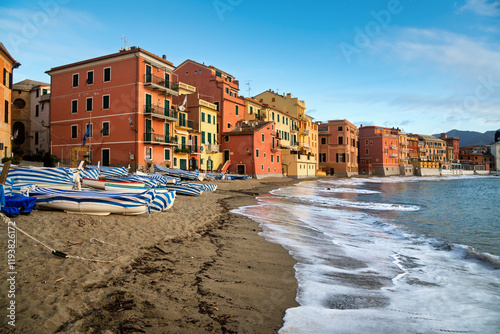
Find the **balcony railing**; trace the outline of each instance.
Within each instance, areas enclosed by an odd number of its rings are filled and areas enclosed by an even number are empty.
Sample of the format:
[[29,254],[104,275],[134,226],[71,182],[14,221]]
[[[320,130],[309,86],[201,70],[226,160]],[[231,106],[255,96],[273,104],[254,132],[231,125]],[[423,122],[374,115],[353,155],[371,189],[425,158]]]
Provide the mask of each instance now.
[[291,132],[294,133],[298,132],[299,131],[299,127],[296,125],[292,125],[290,129]]
[[178,112],[175,110],[170,109],[163,107],[151,105],[145,105],[144,108],[144,114],[165,119],[176,121],[178,120]]
[[188,154],[192,153],[191,145],[183,144],[178,144],[176,148],[175,146],[174,152],[177,153],[184,153]]
[[147,142],[151,143],[170,144],[174,145],[178,143],[177,142],[176,138],[174,137],[158,134],[156,134],[151,132],[147,132],[145,133],[144,134],[144,141]]
[[271,152],[277,152],[281,151],[281,148],[276,146],[272,147],[271,148]]
[[163,91],[171,95],[178,96],[178,87],[179,87],[178,83],[169,81],[166,81],[165,78],[160,77],[150,74],[145,74],[144,81],[144,85],[152,88],[153,89],[158,89]]
[[398,156],[398,154],[390,154],[389,156],[392,158],[397,158]]
[[219,151],[219,145],[217,144],[208,144],[207,147],[207,153],[218,153]]
[[195,126],[197,126],[197,123],[195,123],[192,121],[191,120],[179,119],[177,123],[178,128],[179,127],[182,127],[191,129],[195,129]]
[[393,149],[397,149],[397,145],[390,145],[390,148]]

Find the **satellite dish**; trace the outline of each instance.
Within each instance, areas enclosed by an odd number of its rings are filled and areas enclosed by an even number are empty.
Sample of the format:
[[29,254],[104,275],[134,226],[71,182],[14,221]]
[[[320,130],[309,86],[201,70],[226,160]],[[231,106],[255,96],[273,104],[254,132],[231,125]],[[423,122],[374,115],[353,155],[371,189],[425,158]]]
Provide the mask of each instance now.
[[185,107],[184,106],[180,106],[179,109],[180,111],[184,111],[185,109]]

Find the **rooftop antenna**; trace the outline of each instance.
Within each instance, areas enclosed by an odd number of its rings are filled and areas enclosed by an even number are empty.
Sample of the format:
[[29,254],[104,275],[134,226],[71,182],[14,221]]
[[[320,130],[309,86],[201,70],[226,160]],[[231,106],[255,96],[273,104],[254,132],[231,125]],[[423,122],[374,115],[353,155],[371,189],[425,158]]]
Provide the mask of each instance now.
[[250,82],[253,80],[249,80],[247,81],[246,81],[245,85],[248,85],[248,97],[251,97],[251,87]]
[[123,35],[121,39],[124,40],[124,48],[126,48],[126,45],[132,43],[128,41],[126,35]]

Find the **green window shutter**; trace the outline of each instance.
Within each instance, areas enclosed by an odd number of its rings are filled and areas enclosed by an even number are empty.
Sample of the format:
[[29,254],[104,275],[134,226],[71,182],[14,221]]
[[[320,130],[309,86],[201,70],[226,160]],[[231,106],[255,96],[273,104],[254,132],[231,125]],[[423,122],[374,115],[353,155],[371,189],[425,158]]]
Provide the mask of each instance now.
[[202,131],[201,136],[201,143],[204,144],[205,144],[205,133],[206,132]]
[[203,111],[201,114],[201,121],[204,122],[205,122],[205,114]]

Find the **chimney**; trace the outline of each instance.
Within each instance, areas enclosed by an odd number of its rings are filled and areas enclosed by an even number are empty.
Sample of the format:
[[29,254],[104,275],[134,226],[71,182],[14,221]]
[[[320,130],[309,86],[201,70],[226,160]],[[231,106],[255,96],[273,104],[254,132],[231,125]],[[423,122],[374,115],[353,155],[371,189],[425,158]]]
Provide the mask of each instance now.
[[165,61],[167,59],[166,56],[167,55],[162,55],[162,57]]

